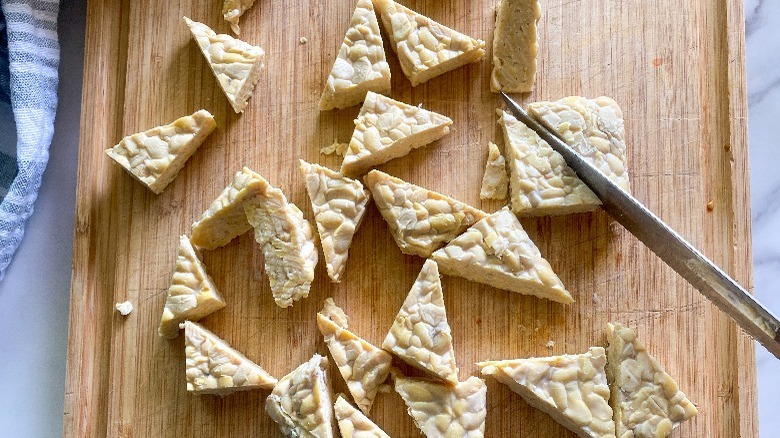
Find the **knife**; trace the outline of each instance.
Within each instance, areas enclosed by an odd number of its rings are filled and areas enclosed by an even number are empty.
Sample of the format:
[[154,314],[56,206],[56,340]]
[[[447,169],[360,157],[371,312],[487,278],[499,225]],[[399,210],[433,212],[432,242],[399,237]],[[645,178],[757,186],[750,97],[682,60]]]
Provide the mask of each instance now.
[[648,247],[654,253],[730,317],[749,335],[755,339],[777,358],[780,359],[780,320],[735,281],[636,199],[575,151],[560,138],[530,116],[514,101],[502,91],[502,96],[513,115],[535,132],[557,152],[562,155],[567,164],[601,201],[603,209]]

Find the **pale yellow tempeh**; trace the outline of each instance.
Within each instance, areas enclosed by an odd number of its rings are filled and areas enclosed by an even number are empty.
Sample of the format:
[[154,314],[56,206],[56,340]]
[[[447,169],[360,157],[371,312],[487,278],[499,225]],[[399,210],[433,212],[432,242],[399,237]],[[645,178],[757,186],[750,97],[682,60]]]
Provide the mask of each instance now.
[[278,425],[284,435],[292,438],[303,437],[332,438],[334,434],[333,402],[329,380],[327,375],[328,359],[315,353],[312,358],[281,379],[279,381],[267,399],[265,407],[267,413]]
[[247,219],[244,209],[244,203],[260,195],[268,183],[260,175],[245,167],[240,171],[236,173],[231,184],[226,187],[197,221],[192,224],[192,229],[190,240],[194,246],[209,250],[226,245],[235,238],[249,230],[251,226]]
[[536,102],[529,104],[528,111],[530,115],[561,136],[568,144],[626,191],[630,191],[629,175],[627,169],[625,135],[622,110],[613,99],[603,96],[593,99],[577,96],[569,96],[553,102]]
[[605,374],[606,357],[604,349],[600,347],[593,347],[584,354],[484,362],[477,364],[483,375],[491,375],[520,395],[532,406],[550,415],[561,424],[583,438],[615,438],[615,425],[612,418],[612,411],[608,402],[610,391]]
[[453,120],[440,114],[400,102],[376,93],[369,90],[355,123],[355,129],[342,163],[341,172],[349,176],[359,176],[371,168],[396,158],[406,155],[413,149],[421,147],[439,139],[448,133]]
[[195,22],[184,16],[184,19],[222,89],[230,103],[236,113],[243,112],[255,86],[260,77],[260,72],[263,67],[263,62],[265,53],[261,47],[252,45],[226,34],[217,34],[210,28],[203,23]]
[[480,61],[484,55],[485,41],[472,38],[440,24],[391,0],[374,0],[375,5],[382,18],[383,26],[389,37],[405,75],[409,78],[413,87],[432,78],[472,62]]
[[364,99],[368,90],[383,94],[389,94],[391,87],[391,73],[385,57],[385,53],[374,8],[371,0],[358,0],[356,8],[334,64],[327,81],[319,103],[320,110],[327,110],[335,108],[344,108],[358,104]]
[[427,259],[396,317],[391,328],[382,345],[383,349],[391,352],[411,365],[433,374],[454,384],[458,382],[458,369],[455,358],[451,332],[447,319],[440,279],[437,264],[432,260]]
[[474,224],[464,233],[454,239],[446,246],[436,251],[433,256],[445,274],[458,276],[498,288],[548,299],[566,304],[574,302],[570,294],[531,240],[514,214],[506,207]]
[[231,347],[224,341],[206,329],[194,322],[187,321],[181,324],[184,328],[187,390],[197,394],[205,394],[226,395],[234,392],[261,388],[266,389],[272,388],[277,384],[277,380],[262,368]]
[[563,157],[557,152],[535,132],[504,110],[500,115],[498,122],[503,127],[505,142],[505,154],[510,168],[510,185],[511,193],[510,206],[513,212],[521,217],[530,216],[558,215],[591,211],[597,209],[601,203],[594,193],[585,185],[567,165]]
[[388,224],[391,234],[403,253],[428,257],[436,250],[466,230],[470,226],[488,215],[484,212],[442,194],[411,184],[380,171],[373,170],[364,177],[367,186],[372,193],[375,204]]
[[496,92],[503,91],[509,93],[523,93],[530,92],[535,79],[537,50],[537,23],[541,14],[540,6],[538,0],[500,0],[496,13],[496,22],[493,43],[493,68],[491,76],[491,91]]
[[225,303],[201,262],[197,253],[186,236],[182,234],[175,267],[172,277],[158,330],[159,335],[168,338],[174,338],[178,336],[180,323],[186,320],[196,321],[216,311],[225,307]]
[[457,382],[454,386],[448,383],[435,382],[426,380],[407,378],[395,376],[395,389],[403,399],[408,408],[408,412],[413,418],[417,426],[426,437],[433,438],[480,438],[484,436],[485,421],[487,412],[486,405],[486,386],[483,380],[473,376],[462,382]]
[[356,403],[365,414],[369,413],[379,387],[386,379],[390,372],[392,359],[391,355],[360,338],[346,328],[346,319],[342,310],[335,305],[331,299],[326,299],[324,310],[317,315],[318,326],[324,338],[333,359],[346,383],[350,393]]
[[489,142],[489,153],[482,181],[480,196],[481,199],[505,199],[507,195],[509,180],[506,168],[506,162],[496,144]]
[[314,272],[318,259],[314,238],[314,231],[297,206],[289,202],[281,190],[272,186],[263,178],[259,195],[247,201],[244,205],[247,220],[255,230],[255,239],[262,249],[264,257],[264,265],[276,305],[285,308],[290,306],[296,301],[308,296],[314,276]]
[[124,168],[136,179],[156,194],[160,194],[175,178],[183,167],[190,156],[194,153],[204,140],[215,128],[216,124],[212,115],[207,110],[200,110],[189,116],[182,117],[167,125],[160,126],[125,137],[116,145],[104,152]]
[[367,417],[353,406],[340,395],[336,401],[334,407],[335,414],[341,434],[342,438],[391,438],[383,431]]
[[698,410],[680,389],[676,383],[636,337],[634,330],[619,323],[608,324],[607,339],[609,343],[607,351],[607,377],[612,389],[610,403],[613,409],[618,438],[662,438],[668,436],[673,429],[697,414]]
[[348,178],[337,172],[316,164],[311,164],[300,159],[300,169],[304,176],[307,190],[312,206],[329,277],[335,282],[340,282],[344,272],[352,240],[363,219],[370,196],[370,192],[365,189],[360,181]]
[[222,12],[225,20],[229,22],[232,31],[240,35],[239,19],[244,13],[246,11],[254,4],[255,0],[224,0]]

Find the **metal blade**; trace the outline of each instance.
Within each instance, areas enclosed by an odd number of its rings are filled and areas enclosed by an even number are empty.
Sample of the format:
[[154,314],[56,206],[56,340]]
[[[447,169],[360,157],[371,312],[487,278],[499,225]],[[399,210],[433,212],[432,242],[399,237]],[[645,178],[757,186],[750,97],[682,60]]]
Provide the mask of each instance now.
[[598,169],[584,159],[555,134],[531,117],[515,102],[502,92],[502,96],[513,115],[533,130],[555,150],[562,155],[568,165],[577,175],[602,201],[604,209],[674,270],[735,321],[738,325],[780,360],[780,321],[766,308],[741,286],[632,196],[622,189]]

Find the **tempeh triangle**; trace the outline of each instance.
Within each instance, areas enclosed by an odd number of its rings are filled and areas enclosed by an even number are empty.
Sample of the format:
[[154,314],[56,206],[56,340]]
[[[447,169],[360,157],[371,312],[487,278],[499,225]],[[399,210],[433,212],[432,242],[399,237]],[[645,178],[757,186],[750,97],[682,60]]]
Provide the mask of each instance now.
[[485,53],[485,42],[465,35],[436,22],[391,0],[374,0],[374,4],[381,15],[384,27],[391,41],[404,73],[410,80],[413,86],[423,83],[434,77],[469,63],[481,60]]
[[324,338],[333,359],[340,371],[355,402],[365,414],[369,413],[379,387],[387,378],[390,372],[392,358],[390,354],[369,343],[347,330],[346,321],[341,319],[343,311],[334,304],[330,297],[326,302],[325,307],[317,316],[318,327]]
[[265,179],[260,175],[245,166],[241,171],[236,173],[232,181],[209,206],[209,207],[196,222],[192,224],[190,240],[192,244],[203,249],[211,250],[226,245],[235,238],[243,234],[252,228],[247,219],[244,207],[244,203],[259,196],[267,185]]
[[358,0],[356,8],[351,20],[350,27],[344,38],[335,62],[327,81],[319,103],[320,110],[327,110],[335,108],[346,108],[360,103],[365,97],[368,90],[383,94],[389,94],[391,87],[391,75],[388,63],[386,61],[384,48],[375,11],[371,0]]
[[196,251],[191,244],[187,236],[183,235],[180,239],[180,243],[175,267],[172,277],[158,331],[159,335],[171,339],[177,337],[179,332],[179,324],[185,320],[196,321],[216,311],[225,307],[225,303],[209,275],[205,271]]
[[341,434],[342,438],[367,438],[371,437],[378,438],[391,438],[385,432],[374,423],[365,415],[355,408],[346,400],[340,395],[336,401],[334,408],[335,414]]
[[341,172],[352,177],[361,175],[371,168],[396,158],[406,155],[413,149],[424,146],[439,139],[448,133],[453,120],[440,114],[400,102],[379,94],[369,91],[355,123],[355,129],[342,163]]
[[436,250],[440,248],[478,221],[488,216],[484,212],[447,196],[409,183],[380,171],[373,170],[364,177],[367,186],[373,195],[374,202],[387,223],[394,239],[403,253],[428,257]]
[[261,388],[266,389],[272,388],[277,384],[277,380],[262,368],[231,347],[224,341],[197,323],[186,321],[182,324],[184,329],[186,366],[187,390],[195,393],[206,394],[226,395],[234,392]]
[[531,240],[514,214],[506,207],[474,224],[464,233],[454,239],[446,246],[436,251],[432,256],[439,264],[443,273],[461,277],[498,288],[539,297],[567,304],[574,301],[570,294]]
[[485,421],[487,412],[486,403],[486,383],[481,379],[473,376],[463,382],[459,382],[454,385],[420,379],[415,379],[395,376],[395,390],[403,399],[408,408],[408,412],[421,432],[428,438],[453,437],[480,438],[484,436]]
[[451,332],[447,319],[437,264],[432,260],[427,260],[423,266],[382,345],[383,349],[391,352],[412,366],[431,373],[454,384],[458,383],[458,369],[456,364]]
[[618,438],[651,437],[663,438],[669,435],[673,429],[697,414],[698,410],[680,389],[676,383],[636,337],[634,330],[619,323],[608,324],[607,338],[609,343],[607,350],[607,378],[612,387],[610,402],[613,408]]
[[205,24],[194,21],[184,16],[184,19],[222,89],[236,113],[243,112],[257,82],[260,78],[260,72],[263,66],[264,52],[261,47],[252,45],[226,34],[217,34]]
[[329,277],[335,282],[340,282],[345,269],[350,246],[353,238],[363,219],[370,196],[370,192],[365,189],[360,181],[348,178],[337,172],[316,164],[310,164],[300,159],[300,169],[304,176],[307,190],[312,206]]
[[615,425],[612,418],[613,413],[608,402],[610,391],[607,381],[605,367],[607,361],[604,349],[600,347],[594,347],[584,354],[484,362],[477,364],[483,375],[491,375],[524,398],[528,404],[550,415],[558,422],[581,437],[602,438],[615,438]]
[[502,110],[498,123],[503,127],[505,143],[505,154],[510,168],[510,187],[511,193],[510,206],[513,212],[520,216],[532,216],[559,215],[591,211],[599,208],[601,203],[597,196],[579,179],[572,169],[568,167],[563,157],[535,132],[507,112]]
[[310,360],[304,363],[280,380],[266,400],[266,412],[278,425],[284,435],[290,437],[309,437],[332,438],[334,434],[333,404],[330,385],[327,375],[328,359],[315,353]]
[[144,132],[135,133],[124,138],[116,145],[106,150],[106,154],[128,171],[131,175],[156,194],[160,194],[176,177],[187,161],[216,126],[213,116],[207,110],[200,110],[193,114],[180,118],[169,124],[152,128]]

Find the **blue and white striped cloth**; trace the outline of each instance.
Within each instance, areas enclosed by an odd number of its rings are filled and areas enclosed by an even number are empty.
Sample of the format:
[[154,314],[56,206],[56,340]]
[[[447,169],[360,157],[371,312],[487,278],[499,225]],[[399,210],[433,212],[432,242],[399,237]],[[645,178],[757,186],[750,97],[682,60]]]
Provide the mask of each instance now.
[[0,0],[2,15],[0,23],[0,111],[12,109],[16,135],[15,143],[12,135],[3,135],[0,139],[0,195],[5,194],[0,205],[0,279],[1,281],[9,264],[23,237],[25,225],[31,214],[48,160],[57,103],[59,48],[57,32],[57,21],[59,10],[59,0]]

